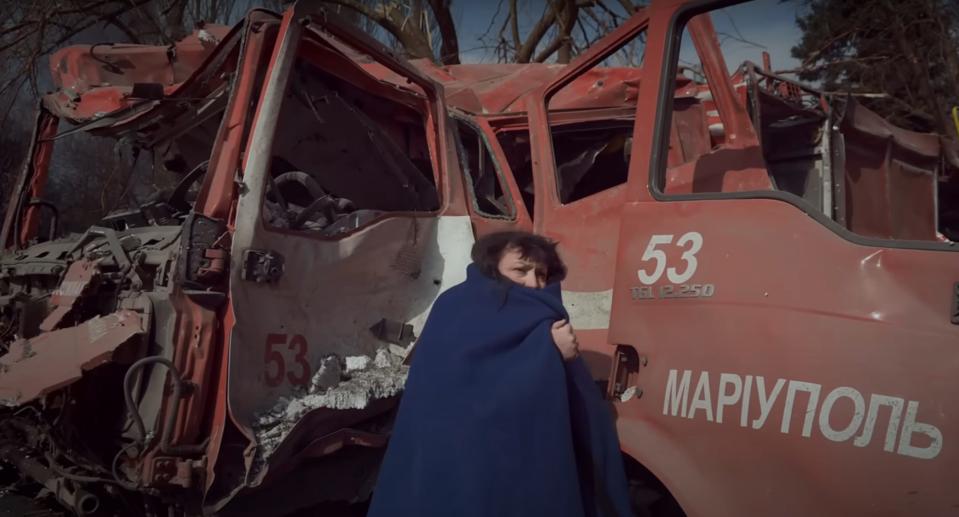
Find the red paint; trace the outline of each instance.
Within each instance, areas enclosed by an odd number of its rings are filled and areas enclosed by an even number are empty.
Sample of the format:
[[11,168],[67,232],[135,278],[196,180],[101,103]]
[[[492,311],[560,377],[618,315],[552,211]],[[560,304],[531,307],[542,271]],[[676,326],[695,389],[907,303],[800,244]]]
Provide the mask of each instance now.
[[[663,75],[668,30],[687,1],[656,0],[565,68],[548,65],[462,65],[441,68],[426,62],[402,64],[348,28],[329,28],[338,39],[361,48],[377,62],[358,64],[326,47],[304,45],[301,54],[360,87],[391,98],[395,84],[424,94],[430,156],[443,203],[438,215],[470,215],[476,235],[504,229],[531,229],[557,239],[571,272],[564,288],[579,292],[613,292],[610,328],[585,330],[579,335],[594,375],[608,377],[614,344],[629,347],[648,360],[628,378],[644,394],[614,405],[624,450],[661,479],[690,515],[760,515],[945,514],[951,511],[959,456],[952,444],[959,422],[951,410],[955,389],[957,327],[949,322],[952,283],[959,279],[959,267],[953,253],[859,243],[780,199],[679,200],[654,196],[649,185],[664,176],[663,195],[751,192],[758,196],[773,190],[758,138],[745,106],[744,72],[730,78],[710,20],[700,16],[688,25],[710,86]],[[796,430],[808,416],[797,409],[787,433],[779,430],[784,407],[780,398],[765,426],[739,425],[741,406],[729,406],[727,422],[663,414],[663,404],[670,371],[709,372],[714,387],[721,373],[808,382],[827,390],[839,386],[920,403],[917,418],[942,430],[946,444],[935,458],[926,460],[883,450],[879,437],[860,447],[827,438],[816,420],[808,437]],[[249,426],[228,403],[231,339],[237,319],[256,316],[236,311],[233,298],[218,312],[203,308],[176,290],[171,299],[177,315],[173,357],[178,368],[196,390],[180,403],[173,444],[196,444],[208,435],[205,489],[240,455],[249,470],[253,457],[222,446],[229,428],[252,441]],[[196,207],[200,213],[235,223],[238,179],[243,180],[256,118],[265,117],[257,85],[276,69],[282,39],[309,10],[299,5],[279,19],[257,10],[249,16],[262,24],[246,33],[245,50],[234,70],[237,76]],[[936,239],[929,196],[934,190],[932,179],[905,181],[891,158],[874,166],[852,155],[851,167],[882,174],[874,183],[849,177],[845,199],[853,208],[846,227],[865,236]],[[623,119],[634,123],[627,182],[571,203],[560,202],[552,130],[572,124]],[[475,123],[490,145],[517,214],[511,219],[485,217],[470,204],[455,148],[447,139],[447,103]],[[127,84],[102,85],[106,75],[83,57],[89,46],[62,53],[55,74],[63,87],[77,89],[82,99],[71,99],[62,91],[46,99],[60,117],[89,121],[99,109],[111,112],[130,106]],[[313,372],[305,336],[270,332],[250,348],[266,388],[307,385]],[[171,97],[182,93],[208,65],[212,49],[193,47],[178,70],[155,62],[160,48],[103,48],[104,56],[142,58],[142,67],[128,79],[161,81]],[[846,122],[864,142],[882,140],[887,158],[907,148],[924,158],[947,159],[947,147],[935,137],[904,132],[853,110]],[[30,160],[11,208],[42,193],[58,118],[45,110],[40,115]],[[497,136],[512,130],[529,131],[536,204],[529,214]],[[351,443],[381,445],[381,438],[333,429],[327,437],[309,437],[309,425],[297,430],[309,450],[321,457]],[[643,69],[594,68],[606,55],[645,30],[647,43]],[[39,208],[9,210],[4,223],[4,245],[19,246],[36,235]],[[664,170],[653,170],[657,111],[673,108]],[[779,78],[762,79],[766,94],[793,101],[821,94]],[[286,443],[279,472],[298,463],[296,443]],[[910,192],[894,219],[890,191]],[[700,250],[680,241],[692,231],[703,236]],[[117,120],[102,131],[121,131],[131,120]],[[318,247],[324,241],[290,234],[290,238]],[[744,407],[754,416],[761,410],[753,397]],[[723,124],[722,134],[709,134],[710,124]],[[890,417],[882,413],[877,437]],[[653,235],[670,236],[652,247]],[[848,406],[834,415],[849,419]]]
[[264,358],[264,382],[269,387],[275,387],[280,385],[284,380],[286,371],[285,362],[283,355],[277,348],[287,343],[287,335],[283,334],[268,334],[265,341]]
[[[295,386],[308,386],[313,372],[307,356],[309,350],[307,340],[301,335],[292,335],[271,333],[266,336],[264,354],[264,383],[269,387],[277,387],[285,381]],[[292,356],[288,359],[291,367],[287,367],[287,356]],[[290,354],[281,353],[285,348]]]
[[[285,381],[295,386],[309,386],[312,371],[307,355],[309,348],[304,337],[298,334],[291,337],[286,334],[266,334],[266,346],[263,357],[264,370],[263,379],[267,386],[274,388]],[[291,364],[287,368],[287,355],[292,355],[289,360]],[[285,355],[279,351],[284,349],[291,353]]]

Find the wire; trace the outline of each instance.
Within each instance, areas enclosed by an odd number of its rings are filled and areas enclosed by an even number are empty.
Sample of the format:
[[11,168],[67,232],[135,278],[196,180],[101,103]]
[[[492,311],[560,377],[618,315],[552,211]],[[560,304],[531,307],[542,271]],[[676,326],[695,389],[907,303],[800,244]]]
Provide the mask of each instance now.
[[[48,453],[44,455],[49,465],[50,470],[63,477],[75,481],[85,483],[101,483],[118,484],[117,481],[107,478],[74,474],[67,471],[54,461],[53,457]],[[126,487],[123,483],[119,483],[122,486]]]
[[182,380],[179,375],[178,371],[172,362],[165,358],[157,356],[152,356],[140,359],[130,366],[125,374],[123,382],[125,404],[137,428],[139,444],[144,448],[146,444],[147,436],[145,425],[139,411],[138,404],[133,400],[132,387],[133,373],[145,366],[149,364],[156,363],[161,364],[167,367],[174,382],[174,400],[178,400],[182,390]]
[[117,463],[121,456],[132,447],[139,445],[135,442],[133,442],[120,449],[111,462],[111,471],[115,482],[127,488],[133,489],[137,488],[135,484],[132,480],[122,480],[117,469]]
[[[171,361],[158,355],[140,359],[130,366],[125,375],[123,383],[125,404],[128,411],[133,419],[139,434],[139,444],[145,449],[147,436],[144,424],[137,404],[134,400],[131,388],[131,382],[133,378],[133,373],[148,364],[157,363],[167,367],[169,376],[174,385],[170,406],[167,413],[166,420],[162,428],[160,442],[160,451],[164,454],[195,454],[206,448],[207,440],[200,444],[171,446],[171,434],[176,423],[176,419],[182,395],[187,383],[181,377],[179,371]],[[139,453],[143,452],[142,448]]]

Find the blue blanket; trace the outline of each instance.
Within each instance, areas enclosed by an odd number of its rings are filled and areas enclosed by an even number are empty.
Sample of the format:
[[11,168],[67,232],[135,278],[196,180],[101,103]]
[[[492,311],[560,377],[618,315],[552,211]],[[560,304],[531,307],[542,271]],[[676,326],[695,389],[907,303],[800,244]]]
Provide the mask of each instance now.
[[561,300],[559,284],[538,290],[492,280],[470,265],[465,282],[453,287],[438,298],[415,349],[409,376],[368,515],[373,517],[474,516],[626,517],[630,515],[626,479],[610,411],[581,359],[564,363],[551,338],[551,323],[568,317]]

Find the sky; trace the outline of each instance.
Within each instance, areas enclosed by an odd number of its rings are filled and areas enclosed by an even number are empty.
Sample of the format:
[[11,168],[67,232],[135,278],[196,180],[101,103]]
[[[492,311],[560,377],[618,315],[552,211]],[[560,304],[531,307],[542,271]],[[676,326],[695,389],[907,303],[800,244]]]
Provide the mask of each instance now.
[[[770,53],[774,69],[786,69],[798,64],[790,55],[790,49],[798,40],[800,32],[795,23],[796,13],[800,7],[799,0],[755,0],[721,10],[713,13],[713,22],[722,39],[724,34],[739,36],[760,46],[752,45],[726,37],[722,44],[731,71],[747,59],[761,64],[761,53],[764,49]],[[508,10],[508,2],[504,0],[452,0],[452,12],[458,35],[462,62],[467,63],[495,62],[496,57],[480,39],[486,34],[496,36]],[[518,0],[520,34],[526,34],[542,15],[546,7],[546,0]],[[256,0],[239,0],[234,8],[233,17],[237,20],[252,6],[264,3]],[[617,0],[603,0],[605,5],[620,14],[625,14]],[[692,46],[687,37],[683,50],[685,58],[692,58]]]
[[[719,36],[729,71],[735,70],[743,62],[749,60],[761,65],[763,50],[769,52],[773,70],[792,69],[799,65],[798,61],[791,57],[790,50],[800,40],[801,32],[795,23],[797,11],[801,8],[798,2],[777,0],[756,0],[720,10],[711,14],[713,23]],[[689,59],[693,54],[692,43],[686,36],[682,45],[680,57]],[[740,37],[750,43],[739,41]]]
[[[746,59],[760,64],[762,50],[770,52],[774,69],[779,70],[793,68],[799,63],[790,56],[790,49],[798,40],[800,32],[795,23],[796,13],[801,7],[800,0],[755,0],[714,12],[712,16],[715,27],[719,33],[729,69],[734,70]],[[457,28],[462,61],[466,63],[495,62],[497,56],[480,41],[484,34],[496,36],[508,10],[508,0],[451,0],[453,17]],[[547,0],[519,0],[520,34],[526,34],[544,12]],[[275,10],[278,0],[237,0],[233,6],[230,22],[238,22],[250,8],[265,5]],[[687,62],[699,62],[687,35],[684,39],[681,51],[681,59]],[[70,42],[75,44],[105,41],[102,30],[98,33],[83,33]],[[41,91],[50,88],[47,67],[41,66]],[[612,9],[624,13],[616,0],[602,0]],[[26,111],[32,111],[32,101],[22,103],[18,103]]]
[[[760,44],[762,48],[729,38],[722,45],[732,69],[746,59],[761,63],[761,50],[767,50],[771,53],[774,69],[791,68],[795,61],[790,57],[789,49],[798,39],[800,33],[795,23],[796,12],[800,7],[800,0],[755,0],[714,12],[712,17],[718,32],[733,35],[740,35],[746,40]],[[462,61],[468,63],[495,62],[495,55],[480,41],[484,34],[496,36],[508,10],[508,2],[504,0],[451,0],[453,17],[458,33]],[[525,35],[545,11],[547,0],[518,0],[520,33]],[[267,5],[275,10],[278,0],[237,0],[233,6],[230,23],[236,23],[253,7]],[[73,43],[90,43],[86,39],[102,41],[103,34],[80,35]],[[602,0],[606,6],[620,14],[625,14],[617,0]],[[685,50],[691,49],[691,44],[684,44]]]
[[[797,43],[801,34],[795,22],[797,11],[802,8],[797,0],[755,0],[712,13],[713,22],[720,36],[728,67],[733,70],[746,60],[761,63],[761,52],[765,50],[770,53],[774,69],[790,69],[799,63],[790,56],[790,48]],[[462,58],[464,62],[490,62],[496,59],[488,50],[481,48],[480,38],[488,29],[498,10],[501,9],[498,20],[502,20],[507,8],[506,3],[495,0],[453,0],[453,14],[457,27]],[[545,8],[545,0],[520,1],[520,33],[525,33],[539,18]],[[693,51],[691,43],[687,37],[682,47],[683,57],[692,61]],[[616,9],[617,2],[613,0],[605,0],[606,5]],[[502,21],[498,21],[491,32],[496,34]],[[737,41],[738,36],[759,46]],[[736,36],[731,38],[724,35]]]

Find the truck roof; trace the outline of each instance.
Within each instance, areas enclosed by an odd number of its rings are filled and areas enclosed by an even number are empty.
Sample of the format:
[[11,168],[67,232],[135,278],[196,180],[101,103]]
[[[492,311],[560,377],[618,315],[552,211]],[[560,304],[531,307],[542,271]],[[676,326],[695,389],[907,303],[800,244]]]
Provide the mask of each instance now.
[[[50,59],[50,70],[56,89],[43,97],[45,107],[62,118],[82,124],[144,104],[145,98],[138,96],[143,90],[133,88],[137,84],[151,84],[155,93],[162,89],[163,96],[172,99],[182,96],[182,89],[195,76],[213,65],[211,56],[224,53],[224,47],[233,47],[240,35],[236,28],[208,24],[172,45],[147,45],[120,43],[69,46],[55,52]],[[504,114],[525,112],[524,96],[554,79],[566,65],[540,63],[520,64],[467,64],[442,66],[424,59],[410,61],[415,67],[443,86],[448,104],[453,108],[475,114]],[[620,67],[597,67],[574,80],[570,88],[564,88],[551,102],[551,109],[590,109],[634,106],[642,70],[638,68]],[[409,88],[406,79],[363,56],[352,56],[374,77]],[[255,10],[259,15],[272,14],[261,10]]]

